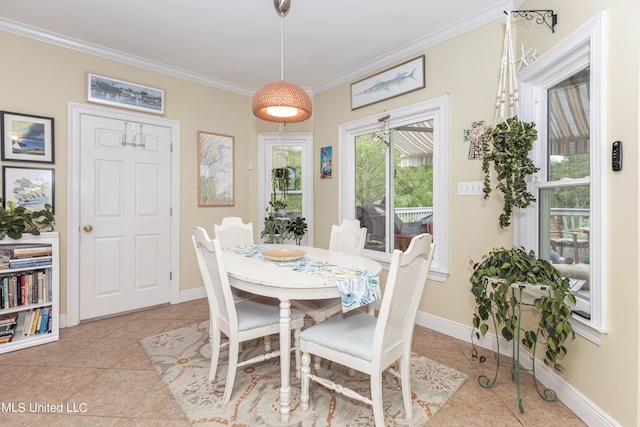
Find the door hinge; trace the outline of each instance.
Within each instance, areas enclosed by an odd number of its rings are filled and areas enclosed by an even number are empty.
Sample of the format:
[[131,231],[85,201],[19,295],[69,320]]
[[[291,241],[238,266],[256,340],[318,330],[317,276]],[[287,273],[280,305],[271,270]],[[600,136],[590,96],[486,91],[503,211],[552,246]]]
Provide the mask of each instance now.
[[171,277],[169,277],[171,281],[172,279],[172,272],[171,270],[169,276]]
[[173,143],[170,143],[169,148],[170,146],[170,152],[174,151],[173,150]]
[[170,216],[172,216],[173,210],[171,206],[170,209]]

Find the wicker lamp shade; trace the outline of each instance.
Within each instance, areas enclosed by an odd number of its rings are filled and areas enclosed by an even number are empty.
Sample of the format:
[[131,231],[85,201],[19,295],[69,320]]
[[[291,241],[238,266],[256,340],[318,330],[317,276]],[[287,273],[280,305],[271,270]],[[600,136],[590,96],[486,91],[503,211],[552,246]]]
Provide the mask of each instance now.
[[309,119],[312,113],[312,104],[310,99],[305,90],[295,84],[281,80],[268,83],[264,85],[255,93],[252,104],[252,109],[255,116],[261,119],[268,121],[282,123],[292,123],[299,122]]

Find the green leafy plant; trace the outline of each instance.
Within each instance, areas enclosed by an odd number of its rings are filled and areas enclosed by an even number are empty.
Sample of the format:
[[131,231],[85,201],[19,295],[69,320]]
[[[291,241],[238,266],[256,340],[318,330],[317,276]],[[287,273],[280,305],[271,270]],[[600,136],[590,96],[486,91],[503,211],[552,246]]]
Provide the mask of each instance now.
[[280,240],[288,237],[288,229],[290,220],[283,215],[286,213],[288,191],[290,184],[290,169],[286,167],[272,169],[271,177],[272,181],[272,195],[267,208],[267,215],[264,221],[264,227],[261,233],[261,237],[273,241]]
[[306,234],[307,226],[306,219],[302,217],[296,217],[295,219],[289,222],[287,231],[295,238],[297,245],[300,245],[302,237]]
[[503,213],[498,217],[501,228],[509,227],[514,207],[523,208],[529,206],[531,202],[535,202],[535,198],[527,189],[526,178],[539,170],[528,156],[533,147],[533,143],[537,138],[537,133],[534,122],[529,123],[520,121],[516,116],[488,129],[483,138],[483,147],[484,153],[482,169],[485,175],[483,191],[485,200],[492,191],[490,173],[490,167],[492,163],[498,183],[495,187],[502,192],[504,199]]
[[[575,305],[575,296],[569,292],[569,281],[554,267],[546,260],[538,259],[533,251],[528,252],[522,247],[509,248],[494,249],[479,262],[473,265],[473,273],[470,278],[471,290],[475,298],[476,306],[473,317],[474,335],[476,339],[486,335],[490,328],[490,321],[497,335],[500,327],[500,334],[508,341],[513,340],[517,331],[518,323],[516,307],[518,302],[510,287],[512,283],[544,284],[550,287],[548,291],[535,298],[533,305],[540,314],[540,319],[534,330],[524,330],[522,344],[529,349],[534,349],[537,341],[545,346],[544,363],[560,371],[565,370],[559,361],[568,351],[564,345],[566,340],[576,338],[569,320],[572,315],[568,302]],[[483,362],[487,359],[479,355],[474,345],[472,358]]]
[[280,243],[282,239],[288,238],[289,234],[289,226],[290,222],[289,218],[284,217],[278,217],[274,215],[268,215],[264,220],[264,228],[261,232],[260,236],[271,242]]
[[287,205],[286,200],[290,184],[290,169],[286,167],[272,168],[272,187],[273,193],[272,198],[269,204],[272,213],[276,214],[283,210],[285,210]]
[[[22,206],[18,206],[14,201],[6,201],[6,208],[0,207],[0,240],[8,236],[13,239],[20,239],[23,234],[39,235],[41,231],[53,231],[55,222],[54,217],[50,204],[45,204],[44,209],[37,211],[31,211]],[[4,206],[4,200],[0,197],[0,206]]]

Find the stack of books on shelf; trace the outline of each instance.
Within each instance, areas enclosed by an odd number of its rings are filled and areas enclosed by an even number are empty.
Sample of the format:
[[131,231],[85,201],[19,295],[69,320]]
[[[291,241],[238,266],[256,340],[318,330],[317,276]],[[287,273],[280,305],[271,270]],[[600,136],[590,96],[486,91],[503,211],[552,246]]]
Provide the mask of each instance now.
[[[38,267],[51,265],[52,261],[52,249],[51,245],[26,244],[6,245],[2,249],[5,255],[9,255],[8,264],[8,269],[29,268]],[[4,257],[0,253],[0,269],[3,265],[3,259]]]
[[52,320],[52,307],[50,306],[39,308],[35,308],[28,311],[25,318],[23,332],[23,336],[30,336],[38,334],[49,333],[51,332]]
[[18,313],[12,313],[8,314],[0,315],[0,344],[3,343],[10,342],[12,339],[15,332],[16,327],[18,318]]

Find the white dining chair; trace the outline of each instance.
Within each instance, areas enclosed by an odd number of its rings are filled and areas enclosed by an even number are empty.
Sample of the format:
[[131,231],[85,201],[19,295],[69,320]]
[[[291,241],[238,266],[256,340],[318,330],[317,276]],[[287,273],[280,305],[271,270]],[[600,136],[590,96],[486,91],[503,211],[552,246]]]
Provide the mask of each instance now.
[[[332,225],[329,247],[329,250],[358,255],[360,255],[364,247],[367,232],[366,228],[360,228],[360,222],[356,219],[344,219],[341,225]],[[340,298],[335,298],[331,299],[311,300],[292,301],[292,304],[303,311],[317,322],[321,321],[341,311],[342,307]]]
[[[361,228],[359,220],[355,219],[346,219],[339,225],[332,225],[329,250],[358,255],[360,255],[364,247],[367,232],[367,228]],[[342,303],[340,298],[334,298],[330,299],[308,300],[296,300],[291,302],[292,305],[301,310],[307,315],[313,319],[316,323],[321,322],[334,315],[342,311]],[[319,357],[314,360],[314,368],[320,369],[320,359]],[[371,309],[373,309],[373,304],[371,304]]]
[[[424,233],[414,237],[405,252],[396,249],[393,253],[381,307],[377,318],[365,312],[356,310],[343,315],[337,315],[304,330],[300,335],[300,349],[302,353],[302,380],[301,403],[302,412],[309,410],[309,389],[311,380],[350,398],[372,405],[376,427],[385,427],[382,396],[382,376],[384,371],[397,361],[406,415],[408,419],[412,418],[410,375],[410,356],[413,331],[418,308],[433,255],[435,245],[432,242],[432,235]],[[366,397],[355,391],[342,386],[319,376],[319,372],[311,373],[311,354],[369,375],[370,379],[371,398]],[[398,376],[392,368],[391,373]]]
[[250,222],[245,224],[242,218],[238,217],[225,217],[220,224],[214,224],[213,229],[213,238],[218,239],[222,248],[228,248],[243,245],[249,245],[254,244],[253,223]]
[[[254,245],[253,223],[250,222],[245,224],[241,217],[223,217],[221,224],[213,224],[213,238],[218,239],[222,248],[229,248],[244,245]],[[249,298],[255,298],[253,294],[232,288],[232,292],[236,301]],[[267,350],[269,350],[268,343],[267,344]]]
[[[224,403],[229,402],[234,385],[237,368],[280,356],[280,351],[271,352],[238,362],[239,344],[245,341],[280,333],[280,307],[251,299],[235,301],[233,297],[223,258],[221,246],[217,239],[210,239],[205,229],[196,226],[193,233],[192,239],[209,303],[211,325],[210,330],[211,363],[208,380],[213,381],[216,374],[221,345],[221,333],[228,337],[229,355],[228,368],[223,399]],[[299,333],[304,323],[304,313],[294,308],[291,311],[291,328],[294,332],[294,344],[296,368],[300,366]]]

